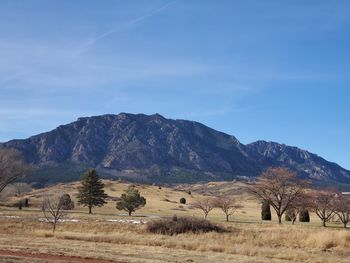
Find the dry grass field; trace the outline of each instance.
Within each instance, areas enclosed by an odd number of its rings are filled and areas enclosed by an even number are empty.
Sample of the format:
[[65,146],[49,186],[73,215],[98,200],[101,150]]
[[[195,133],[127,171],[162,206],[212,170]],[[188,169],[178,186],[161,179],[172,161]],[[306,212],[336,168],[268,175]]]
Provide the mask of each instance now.
[[[0,207],[0,258],[2,262],[239,262],[344,262],[348,263],[350,256],[350,232],[334,224],[325,229],[321,228],[319,220],[312,215],[310,224],[298,224],[294,226],[286,222],[279,226],[274,222],[261,222],[260,217],[260,208],[258,203],[241,191],[242,183],[212,183],[201,185],[183,185],[172,188],[143,185],[136,185],[147,201],[146,206],[138,211],[131,219],[125,213],[115,209],[115,201],[110,200],[105,207],[93,209],[94,215],[87,215],[87,209],[77,206],[74,211],[68,214],[65,222],[59,223],[57,230],[53,235],[48,224],[40,221],[42,215],[38,207],[43,196],[50,192],[69,193],[73,198],[76,193],[77,183],[57,185],[46,189],[35,190],[28,194],[32,207],[20,211],[16,208]],[[220,210],[214,209],[209,215],[210,220],[228,229],[228,233],[183,234],[172,236],[148,233],[144,223],[159,217],[179,215],[202,217],[202,213],[189,207],[193,201],[206,195],[215,195],[219,192],[235,194],[244,206],[232,218],[231,222],[224,222],[224,217]],[[107,193],[111,196],[118,197],[129,184],[121,182],[105,181]],[[187,205],[180,205],[179,200],[182,196],[187,199]],[[187,194],[190,189],[191,195]]]

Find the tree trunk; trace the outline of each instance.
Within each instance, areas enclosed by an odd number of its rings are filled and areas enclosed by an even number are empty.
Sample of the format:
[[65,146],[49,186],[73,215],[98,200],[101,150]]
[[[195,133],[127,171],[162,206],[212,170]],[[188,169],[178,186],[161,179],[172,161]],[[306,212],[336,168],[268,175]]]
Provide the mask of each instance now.
[[89,214],[92,214],[92,208],[93,207],[89,206]]
[[229,215],[226,215],[226,220],[228,223],[229,219]]
[[344,223],[344,228],[347,228],[347,223]]
[[128,215],[131,216],[132,215],[132,211],[128,211]]
[[322,224],[323,227],[326,227],[326,219],[323,219]]
[[282,215],[277,215],[278,217],[278,224],[281,224],[282,222]]

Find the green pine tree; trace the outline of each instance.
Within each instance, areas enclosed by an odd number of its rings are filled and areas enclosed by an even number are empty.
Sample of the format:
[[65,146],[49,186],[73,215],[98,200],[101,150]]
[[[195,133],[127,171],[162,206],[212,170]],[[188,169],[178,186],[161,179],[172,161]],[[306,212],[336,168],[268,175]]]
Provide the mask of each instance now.
[[78,190],[79,192],[77,197],[78,199],[78,203],[89,208],[89,214],[93,213],[92,212],[92,207],[98,206],[99,207],[103,206],[106,202],[107,195],[104,191],[104,185],[97,173],[95,169],[87,171],[82,177],[81,180],[81,186],[79,186]]
[[132,212],[133,212],[142,207],[146,205],[146,199],[140,195],[139,191],[133,186],[129,186],[121,196],[120,200],[117,203],[116,208],[119,210],[124,210],[128,212],[129,216],[131,216]]

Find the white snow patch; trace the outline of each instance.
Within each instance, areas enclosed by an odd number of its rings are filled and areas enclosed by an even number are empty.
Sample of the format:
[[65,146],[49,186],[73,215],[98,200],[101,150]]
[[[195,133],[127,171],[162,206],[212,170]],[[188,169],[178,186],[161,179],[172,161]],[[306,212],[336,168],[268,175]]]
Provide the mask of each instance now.
[[22,217],[16,216],[10,216],[6,215],[4,216],[0,216],[0,217],[4,218],[17,219]]
[[109,219],[106,221],[110,222],[125,223],[139,224],[143,224],[147,222],[146,221],[133,219],[127,220],[129,219]]
[[[74,219],[61,219],[57,222],[63,223],[66,222],[80,222],[80,220]],[[43,218],[42,218],[37,219],[41,222],[47,222],[47,219]]]

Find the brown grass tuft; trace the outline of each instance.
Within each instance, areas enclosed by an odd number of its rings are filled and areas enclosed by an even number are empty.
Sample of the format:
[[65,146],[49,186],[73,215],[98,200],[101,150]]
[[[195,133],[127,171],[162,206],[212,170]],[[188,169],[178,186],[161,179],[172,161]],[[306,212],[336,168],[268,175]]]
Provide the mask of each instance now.
[[148,232],[166,235],[176,235],[186,233],[200,233],[215,232],[222,233],[227,231],[223,227],[216,225],[212,223],[207,220],[190,217],[179,217],[174,216],[173,218],[163,219],[155,221],[152,221],[148,223],[146,228]]

